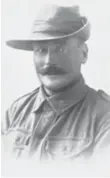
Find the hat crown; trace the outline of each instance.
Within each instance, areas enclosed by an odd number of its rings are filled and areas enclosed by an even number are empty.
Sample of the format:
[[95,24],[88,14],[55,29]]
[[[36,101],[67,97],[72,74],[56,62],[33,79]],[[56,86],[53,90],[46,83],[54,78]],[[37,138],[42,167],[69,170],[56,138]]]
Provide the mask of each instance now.
[[79,6],[77,5],[69,7],[54,5],[44,5],[46,6],[42,6],[37,12],[36,17],[36,21],[73,21],[78,20],[80,16],[79,11]]
[[40,8],[40,11],[37,11],[36,21],[35,19],[32,30],[32,33],[45,32],[49,32],[53,33],[58,32],[66,34],[73,32],[74,32],[79,29],[84,25],[82,22],[82,17],[80,15],[79,10],[79,6],[75,6],[69,7],[54,5],[48,5]]

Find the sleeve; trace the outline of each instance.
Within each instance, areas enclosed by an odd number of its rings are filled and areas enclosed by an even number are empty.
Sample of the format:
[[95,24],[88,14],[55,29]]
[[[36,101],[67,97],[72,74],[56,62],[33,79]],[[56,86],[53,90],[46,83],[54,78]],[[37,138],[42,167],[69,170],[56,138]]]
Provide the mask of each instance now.
[[101,151],[105,149],[106,150],[108,148],[110,148],[110,112],[106,113],[108,114],[105,114],[101,120],[102,120],[97,130],[95,140],[95,144],[94,144],[95,146],[94,151],[97,152]]

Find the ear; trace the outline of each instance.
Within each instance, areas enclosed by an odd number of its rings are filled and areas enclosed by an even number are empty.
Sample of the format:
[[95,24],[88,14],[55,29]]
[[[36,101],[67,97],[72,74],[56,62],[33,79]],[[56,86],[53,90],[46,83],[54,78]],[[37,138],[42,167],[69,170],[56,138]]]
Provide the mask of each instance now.
[[84,43],[82,47],[82,51],[83,55],[82,63],[85,64],[87,60],[88,56],[88,47],[86,43]]

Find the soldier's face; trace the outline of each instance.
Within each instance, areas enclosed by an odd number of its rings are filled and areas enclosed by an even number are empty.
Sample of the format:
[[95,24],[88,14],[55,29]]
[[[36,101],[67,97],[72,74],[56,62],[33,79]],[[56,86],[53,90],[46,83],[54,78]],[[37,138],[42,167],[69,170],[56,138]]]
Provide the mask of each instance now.
[[82,46],[76,38],[71,38],[73,39],[67,38],[69,39],[54,40],[38,42],[35,42],[34,47],[34,61],[37,74],[40,81],[44,86],[45,87],[51,90],[56,91],[70,84],[71,83],[80,76],[81,64],[83,60],[84,56],[83,53]]

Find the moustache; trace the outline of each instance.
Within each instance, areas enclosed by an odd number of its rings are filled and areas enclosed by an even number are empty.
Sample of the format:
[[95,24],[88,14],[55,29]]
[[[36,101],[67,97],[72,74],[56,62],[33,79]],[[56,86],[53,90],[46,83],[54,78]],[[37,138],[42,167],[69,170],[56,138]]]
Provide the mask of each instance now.
[[67,72],[62,69],[63,68],[57,67],[54,65],[48,65],[44,67],[40,70],[40,74],[45,75],[63,75],[67,73]]

